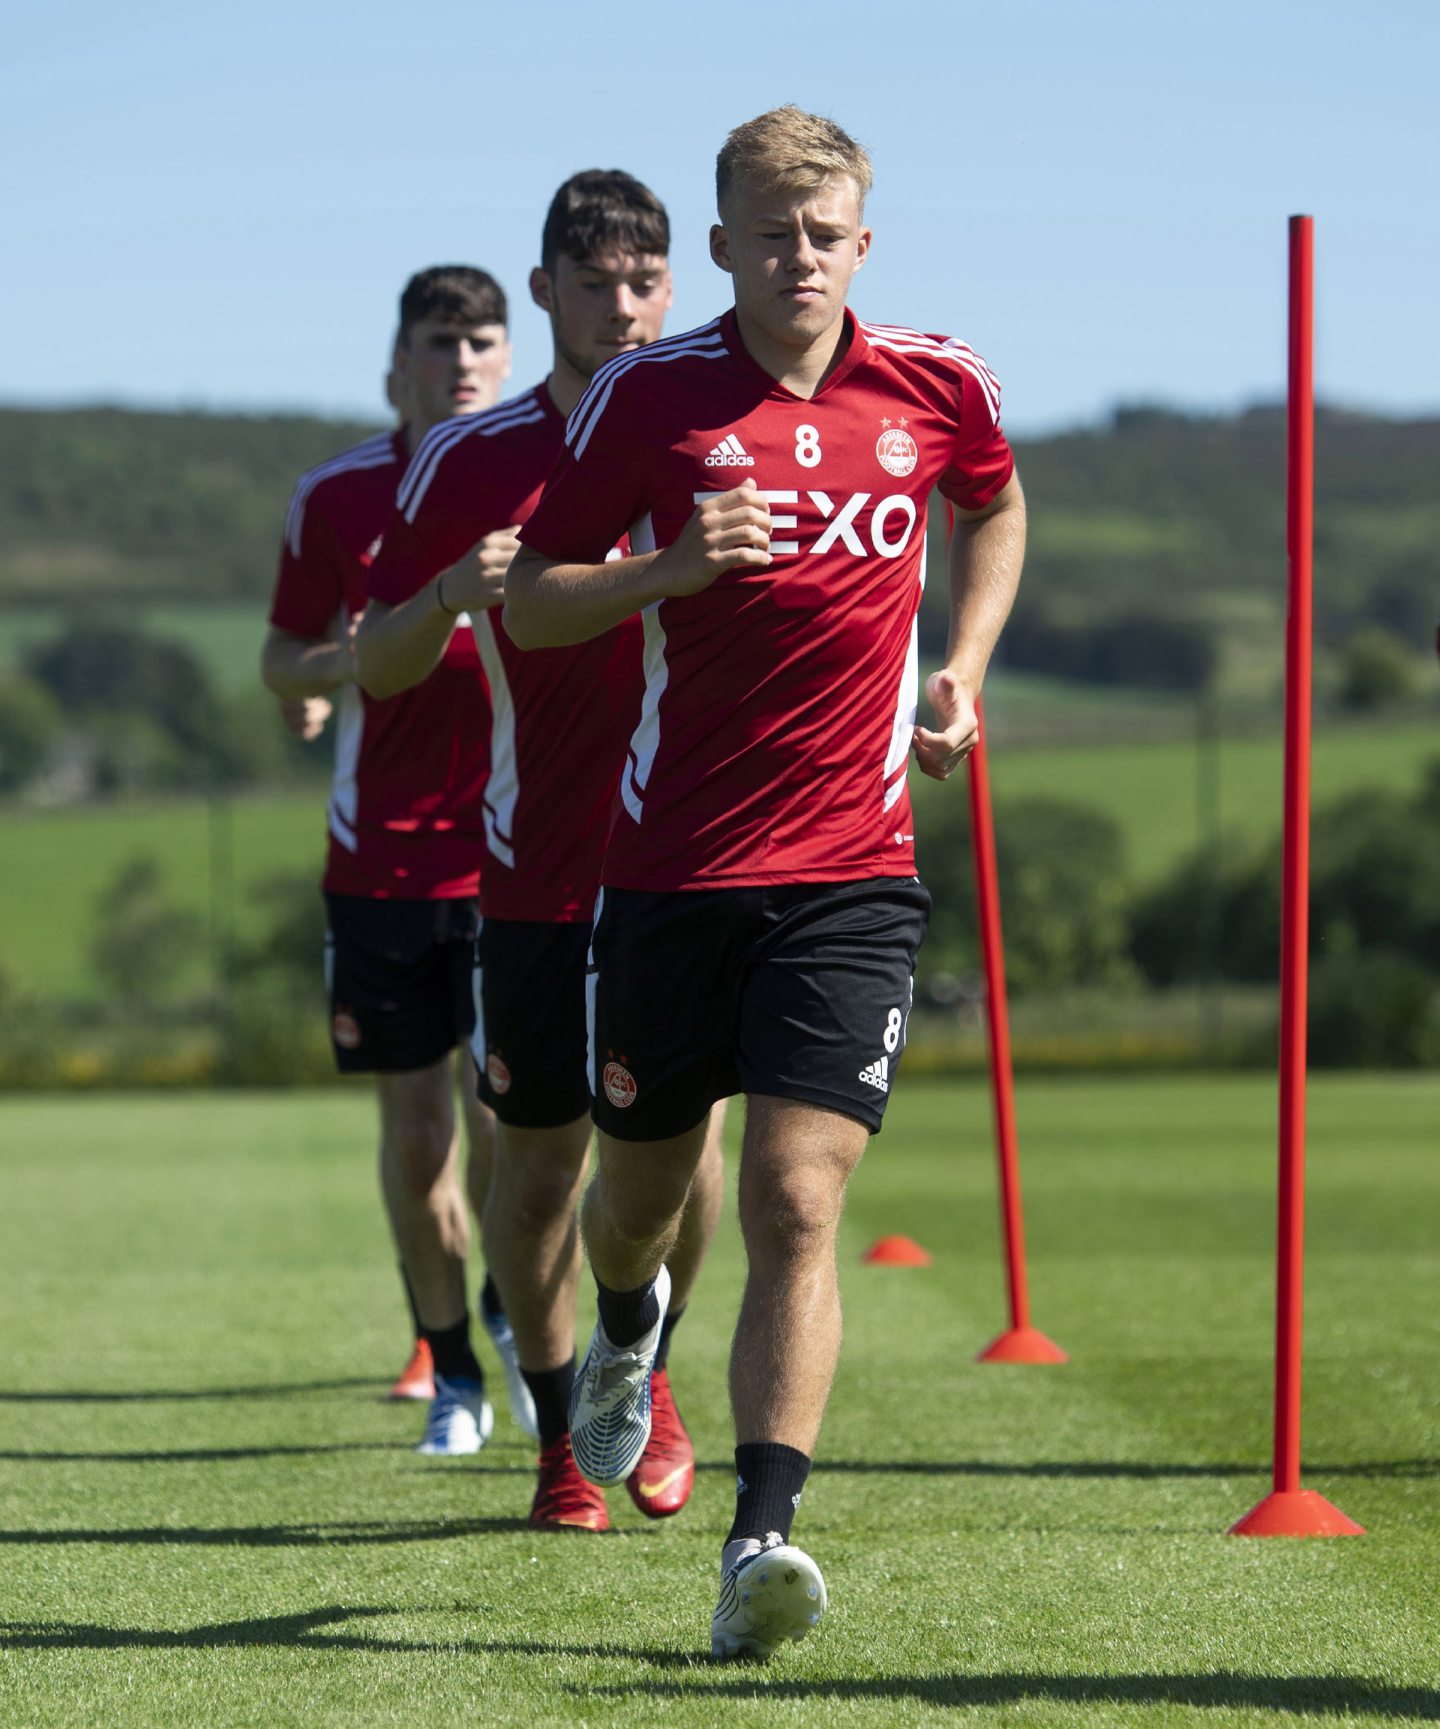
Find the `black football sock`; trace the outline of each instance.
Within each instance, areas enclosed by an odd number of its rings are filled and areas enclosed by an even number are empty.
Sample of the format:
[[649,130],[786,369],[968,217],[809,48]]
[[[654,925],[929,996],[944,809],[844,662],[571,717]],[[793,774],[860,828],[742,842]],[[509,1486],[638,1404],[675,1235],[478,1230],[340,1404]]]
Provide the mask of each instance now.
[[497,1316],[504,1317],[504,1304],[493,1278],[488,1271],[479,1294],[479,1309],[483,1321],[488,1324],[493,1323]]
[[412,1319],[413,1335],[417,1341],[422,1337],[423,1329],[414,1296],[413,1290],[406,1271],[402,1262],[399,1268],[408,1308]]
[[483,1373],[471,1345],[468,1313],[450,1327],[441,1329],[425,1328],[422,1335],[430,1342],[436,1374],[448,1380],[463,1379],[483,1384]]
[[597,1280],[599,1316],[607,1338],[615,1346],[630,1347],[654,1327],[660,1316],[660,1307],[653,1280],[636,1290],[624,1292],[612,1290]]
[[521,1372],[534,1402],[540,1443],[543,1450],[569,1431],[568,1405],[575,1374],[576,1361],[573,1355],[567,1364],[550,1370],[532,1371],[522,1368]]
[[683,1306],[678,1309],[668,1310],[662,1325],[659,1343],[653,1369],[654,1373],[666,1370],[672,1334],[685,1311]]
[[810,1458],[794,1448],[775,1442],[738,1444],[735,1450],[737,1477],[736,1514],[726,1543],[753,1537],[763,1541],[769,1533],[776,1532],[787,1542],[811,1465]]

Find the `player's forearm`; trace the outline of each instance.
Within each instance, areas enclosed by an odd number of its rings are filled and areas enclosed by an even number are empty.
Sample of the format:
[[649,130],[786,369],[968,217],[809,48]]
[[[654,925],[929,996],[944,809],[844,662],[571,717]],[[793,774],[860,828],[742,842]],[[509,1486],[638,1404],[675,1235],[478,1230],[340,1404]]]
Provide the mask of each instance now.
[[993,649],[1013,604],[1020,577],[1026,541],[1026,509],[1018,478],[1012,478],[990,511],[978,517],[957,517],[949,553],[950,626],[945,667],[973,694],[980,690]]
[[267,688],[283,701],[298,701],[332,694],[352,679],[352,667],[348,647],[342,642],[331,639],[312,641],[273,631],[266,641],[262,652],[261,677]]
[[356,680],[370,696],[381,700],[418,685],[441,663],[459,617],[441,602],[441,577],[429,583],[412,598],[393,608],[372,599],[365,610],[355,640]]
[[511,639],[522,649],[564,646],[594,639],[667,594],[652,572],[660,553],[650,553],[601,564],[566,564],[548,559],[523,545],[510,567],[505,584],[504,626]]

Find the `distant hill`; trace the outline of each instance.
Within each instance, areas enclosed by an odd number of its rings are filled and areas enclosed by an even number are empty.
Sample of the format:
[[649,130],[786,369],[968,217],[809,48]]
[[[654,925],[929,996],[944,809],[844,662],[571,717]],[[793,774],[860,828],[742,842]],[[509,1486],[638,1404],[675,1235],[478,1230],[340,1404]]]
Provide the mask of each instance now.
[[289,416],[260,417],[102,408],[79,410],[0,410],[0,600],[22,603],[72,596],[182,600],[260,599],[270,591],[285,506],[298,474],[376,430],[374,426]]
[[[0,409],[0,602],[17,605],[102,598],[262,602],[270,587],[285,504],[297,474],[375,430],[374,426],[306,418],[147,412],[101,407],[83,410]],[[1040,666],[1057,630],[1083,628],[1118,614],[1142,614],[1216,628],[1243,646],[1247,634],[1272,638],[1282,610],[1285,568],[1283,413],[1272,407],[1215,419],[1134,406],[1117,411],[1106,426],[1016,444],[1031,509],[1031,548],[1010,654]],[[1398,421],[1324,409],[1318,424],[1317,621],[1322,637],[1337,640],[1360,624],[1377,624],[1416,644],[1432,631],[1440,581],[1440,420]],[[932,644],[943,634],[943,585],[931,582],[925,617]]]
[[[1104,592],[1117,602],[1193,602],[1212,592],[1283,595],[1285,576],[1285,461],[1283,408],[1256,408],[1232,418],[1199,418],[1148,408],[1123,408],[1105,427],[1022,444],[1019,459],[1032,507],[1032,557],[1027,571],[1037,588]],[[1401,421],[1322,408],[1316,427],[1316,562],[1318,610],[1331,620],[1375,606],[1379,590],[1390,596],[1397,629],[1407,615],[1403,597],[1425,591],[1423,617],[1431,625],[1440,591],[1440,419]]]

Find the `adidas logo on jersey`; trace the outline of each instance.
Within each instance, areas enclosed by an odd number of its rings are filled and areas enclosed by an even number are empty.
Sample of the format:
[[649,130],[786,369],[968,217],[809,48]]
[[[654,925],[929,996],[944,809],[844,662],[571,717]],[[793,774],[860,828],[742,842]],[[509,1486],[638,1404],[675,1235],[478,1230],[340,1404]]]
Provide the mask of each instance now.
[[888,1076],[888,1056],[883,1056],[860,1071],[858,1077],[860,1081],[888,1094],[889,1081]]
[[748,454],[735,435],[729,434],[704,458],[704,465],[712,467],[755,467],[755,459]]

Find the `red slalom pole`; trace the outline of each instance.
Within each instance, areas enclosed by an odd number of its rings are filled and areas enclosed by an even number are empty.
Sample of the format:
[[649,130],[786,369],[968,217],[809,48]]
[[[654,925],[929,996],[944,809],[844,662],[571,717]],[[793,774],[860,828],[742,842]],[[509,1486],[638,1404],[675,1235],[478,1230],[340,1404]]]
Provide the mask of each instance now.
[[1327,1536],[1363,1534],[1363,1530],[1317,1492],[1300,1488],[1308,932],[1314,468],[1313,331],[1313,217],[1292,215],[1289,224],[1289,352],[1287,406],[1287,547],[1289,571],[1287,624],[1279,1102],[1279,1168],[1275,1420],[1272,1492],[1230,1529],[1234,1536]]
[[969,791],[980,932],[987,985],[988,1040],[1011,1325],[979,1354],[978,1361],[1035,1364],[1068,1362],[1067,1353],[1030,1324],[1028,1287],[1002,933],[995,848],[982,703],[976,700],[979,737],[970,757]]

